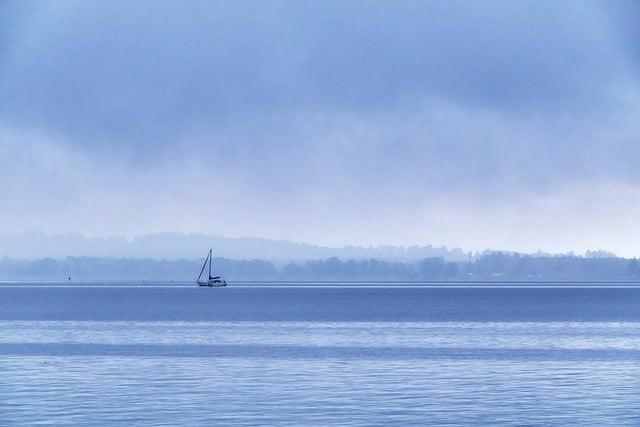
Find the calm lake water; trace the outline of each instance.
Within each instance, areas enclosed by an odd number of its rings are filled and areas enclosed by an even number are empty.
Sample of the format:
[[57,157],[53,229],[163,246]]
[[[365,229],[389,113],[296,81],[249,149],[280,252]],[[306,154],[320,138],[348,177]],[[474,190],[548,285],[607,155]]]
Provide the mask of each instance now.
[[546,286],[454,287],[317,285],[313,286],[231,286],[218,290],[184,286],[46,285],[0,284],[0,425],[265,425],[640,425],[640,288],[632,286]]

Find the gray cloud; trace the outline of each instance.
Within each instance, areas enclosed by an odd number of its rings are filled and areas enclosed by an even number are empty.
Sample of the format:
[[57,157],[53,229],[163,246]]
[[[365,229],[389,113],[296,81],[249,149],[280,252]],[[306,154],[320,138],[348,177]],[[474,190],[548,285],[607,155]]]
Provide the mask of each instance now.
[[[496,245],[550,249],[571,237],[576,245],[587,245],[568,221],[553,218],[550,206],[562,205],[566,212],[606,199],[610,188],[619,211],[608,213],[623,222],[637,206],[636,192],[640,176],[635,161],[640,153],[637,29],[638,8],[633,2],[427,2],[421,1],[287,2],[66,2],[7,2],[0,12],[0,157],[5,231],[40,229],[110,234],[173,230],[281,237],[333,243],[386,241],[480,246]],[[542,238],[517,229],[535,218],[545,218],[549,237]],[[621,240],[607,241],[605,229],[600,240],[615,249],[633,250]],[[47,201],[48,212],[37,210],[38,201]],[[573,221],[594,228],[595,220]],[[592,202],[585,188],[594,187]]]
[[505,112],[554,112],[606,102],[612,81],[624,74],[625,46],[613,42],[595,4],[584,2],[402,2],[373,2],[192,2],[188,3],[156,2],[69,2],[42,4],[13,36],[14,52],[2,74],[2,114],[19,123],[53,129],[77,139],[126,144],[171,141],[194,126],[226,126],[266,112],[326,109],[365,111],[386,111],[422,102],[425,97],[436,96],[479,108],[490,108]]

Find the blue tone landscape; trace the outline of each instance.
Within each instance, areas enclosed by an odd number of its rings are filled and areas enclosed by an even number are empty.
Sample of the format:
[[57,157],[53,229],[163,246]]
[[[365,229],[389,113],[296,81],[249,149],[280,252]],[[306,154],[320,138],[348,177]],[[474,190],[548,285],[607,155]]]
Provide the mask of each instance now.
[[640,426],[640,0],[0,0],[0,426],[615,426]]

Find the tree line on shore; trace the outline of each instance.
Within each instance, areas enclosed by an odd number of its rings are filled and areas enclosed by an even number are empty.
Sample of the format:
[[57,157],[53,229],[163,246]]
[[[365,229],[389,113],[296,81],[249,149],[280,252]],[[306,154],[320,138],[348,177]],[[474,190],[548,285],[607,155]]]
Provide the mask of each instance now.
[[[336,257],[277,265],[266,260],[237,260],[222,258],[214,258],[214,271],[232,281],[253,280],[280,280],[284,281],[307,280],[458,281],[491,281],[514,280],[530,281],[603,280],[640,280],[640,260],[614,257],[596,258],[573,256],[536,256],[493,252],[465,261],[446,261],[440,257],[427,258],[411,262],[375,259],[341,260]],[[5,257],[0,259],[0,280],[66,280],[70,277],[74,280],[164,280],[185,281],[194,280],[202,265],[202,260],[164,260],[129,258],[75,257],[22,260]]]

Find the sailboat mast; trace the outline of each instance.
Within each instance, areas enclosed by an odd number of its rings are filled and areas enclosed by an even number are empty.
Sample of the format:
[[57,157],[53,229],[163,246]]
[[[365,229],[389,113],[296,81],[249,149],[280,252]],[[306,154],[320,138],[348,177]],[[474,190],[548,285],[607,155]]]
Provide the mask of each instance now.
[[209,279],[211,279],[211,272],[212,256],[212,249],[210,249],[209,256]]
[[200,281],[202,274],[203,273],[205,268],[207,264],[208,256],[207,258],[203,264],[201,271],[198,277],[197,281]]

